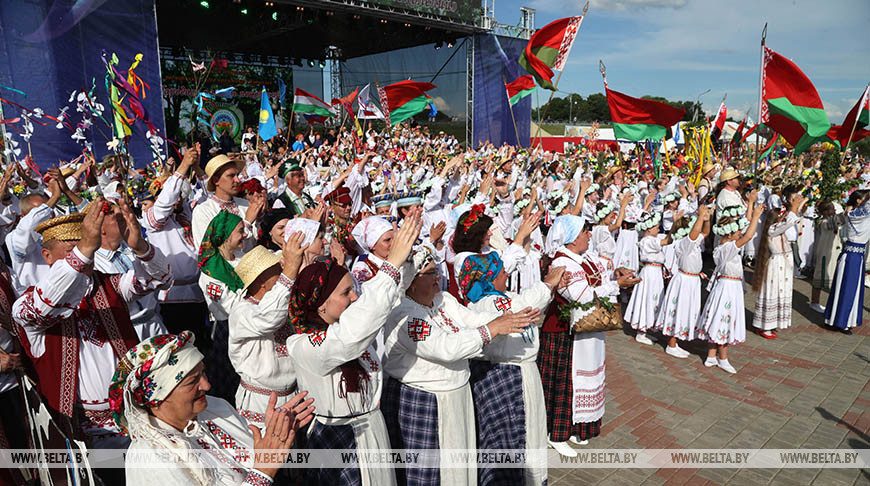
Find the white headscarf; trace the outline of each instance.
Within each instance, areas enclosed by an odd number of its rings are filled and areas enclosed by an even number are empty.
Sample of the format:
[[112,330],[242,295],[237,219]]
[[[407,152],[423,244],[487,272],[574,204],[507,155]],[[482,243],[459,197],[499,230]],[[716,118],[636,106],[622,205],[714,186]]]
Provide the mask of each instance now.
[[288,221],[285,227],[284,234],[284,240],[287,241],[295,232],[302,232],[305,237],[302,246],[311,244],[314,240],[320,227],[320,222],[301,217],[299,218],[293,218]]
[[555,218],[547,236],[545,247],[548,256],[553,257],[559,248],[576,240],[581,233],[585,225],[585,218],[573,215],[566,215]]
[[360,246],[364,253],[370,253],[372,249],[381,237],[388,231],[393,229],[393,225],[381,216],[371,216],[360,221],[353,229],[351,233],[356,243]]

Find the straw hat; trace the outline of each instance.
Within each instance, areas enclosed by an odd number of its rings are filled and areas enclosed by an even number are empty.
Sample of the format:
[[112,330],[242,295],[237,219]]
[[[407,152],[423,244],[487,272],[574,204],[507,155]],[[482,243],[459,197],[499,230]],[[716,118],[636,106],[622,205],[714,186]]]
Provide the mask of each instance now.
[[617,165],[609,168],[608,169],[605,178],[608,178],[612,176],[616,173],[622,171],[624,171],[624,167],[620,166],[621,165]]
[[62,241],[76,241],[81,239],[82,235],[82,223],[85,216],[84,212],[80,212],[48,220],[38,225],[35,230],[42,235],[43,241],[55,240]]
[[210,193],[215,191],[215,186],[212,177],[220,168],[228,164],[235,164],[237,169],[242,170],[242,161],[232,159],[225,155],[221,154],[214,157],[209,160],[204,170],[208,178],[207,185],[207,189]]
[[263,272],[280,263],[281,257],[263,246],[258,245],[242,257],[235,269],[244,284],[243,290],[247,289]]
[[720,183],[739,177],[739,174],[733,169],[729,167],[729,168],[724,169],[720,175],[719,180]]

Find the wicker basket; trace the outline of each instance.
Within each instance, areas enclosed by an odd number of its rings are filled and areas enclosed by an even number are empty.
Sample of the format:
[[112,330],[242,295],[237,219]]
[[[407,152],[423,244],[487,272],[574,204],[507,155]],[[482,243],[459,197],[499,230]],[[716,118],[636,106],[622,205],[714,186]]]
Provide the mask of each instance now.
[[575,322],[573,326],[574,333],[582,333],[599,332],[620,329],[622,328],[622,317],[619,304],[614,302],[612,310],[608,310],[598,304],[593,311]]

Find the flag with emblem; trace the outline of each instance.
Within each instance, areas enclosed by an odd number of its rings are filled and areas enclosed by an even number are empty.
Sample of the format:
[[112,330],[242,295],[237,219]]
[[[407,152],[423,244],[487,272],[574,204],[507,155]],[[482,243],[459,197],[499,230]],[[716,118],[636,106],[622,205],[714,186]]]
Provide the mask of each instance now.
[[258,134],[262,141],[267,141],[274,137],[278,133],[269,98],[264,86],[261,93],[261,104],[259,114],[259,121]]
[[381,88],[381,104],[388,118],[388,123],[392,126],[408,119],[424,110],[433,101],[425,92],[437,87],[430,83],[406,80],[391,84]]
[[518,61],[521,67],[533,76],[541,87],[555,91],[556,89],[552,81],[554,70],[560,71],[564,69],[567,59],[586,12],[584,7],[584,15],[564,18],[553,21],[535,32],[530,38]]
[[860,140],[868,136],[868,130],[863,130],[866,126],[870,125],[870,84],[868,84],[858,101],[848,113],[842,124],[832,126],[828,133],[828,137],[834,144],[838,143],[841,150],[845,150],[847,145]]

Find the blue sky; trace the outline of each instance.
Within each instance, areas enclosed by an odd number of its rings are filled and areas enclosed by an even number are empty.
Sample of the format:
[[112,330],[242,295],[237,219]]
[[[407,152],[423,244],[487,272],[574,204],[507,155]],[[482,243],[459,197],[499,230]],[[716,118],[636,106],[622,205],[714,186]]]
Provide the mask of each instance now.
[[[756,120],[759,75],[760,35],[765,21],[769,22],[767,45],[796,63],[816,85],[832,123],[839,123],[857,100],[870,78],[870,0],[591,0],[589,10],[572,50],[559,86],[560,91],[579,93],[584,96],[604,91],[597,60],[603,59],[607,67],[608,83],[611,88],[633,96],[654,95],[671,99],[692,100],[707,89],[712,90],[701,98],[705,111],[715,113],[726,91],[729,114],[737,120],[747,111]],[[536,8],[536,27],[540,28],[555,19],[581,13],[585,0],[496,0],[495,15],[500,23],[515,25],[519,23],[521,6]]]

